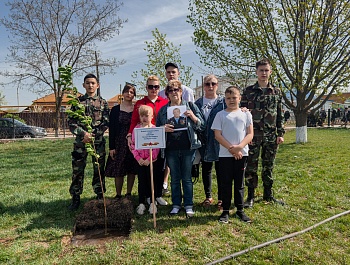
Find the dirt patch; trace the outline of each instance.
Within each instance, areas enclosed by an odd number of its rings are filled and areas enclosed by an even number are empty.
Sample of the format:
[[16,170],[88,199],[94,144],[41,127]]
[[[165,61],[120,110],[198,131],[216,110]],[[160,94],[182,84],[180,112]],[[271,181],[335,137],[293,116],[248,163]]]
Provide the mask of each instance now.
[[73,232],[73,237],[71,241],[72,245],[100,245],[114,241],[118,241],[122,242],[123,240],[127,239],[130,233],[134,211],[133,203],[126,198],[121,199],[106,199],[107,219],[107,231],[105,228],[105,213],[103,200],[93,200],[86,203],[85,204],[81,213],[77,216]]
[[98,246],[104,245],[107,243],[116,242],[121,243],[125,240],[128,239],[129,234],[125,234],[119,231],[113,230],[115,229],[108,229],[106,235],[104,229],[96,229],[94,230],[88,230],[83,233],[75,235],[71,240],[71,244],[75,246],[91,245]]

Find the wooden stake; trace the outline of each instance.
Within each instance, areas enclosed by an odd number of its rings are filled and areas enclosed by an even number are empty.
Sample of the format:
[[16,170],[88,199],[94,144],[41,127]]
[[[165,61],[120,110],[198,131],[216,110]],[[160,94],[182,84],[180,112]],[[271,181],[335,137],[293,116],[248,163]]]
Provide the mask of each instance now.
[[154,228],[156,228],[156,217],[155,206],[154,189],[153,172],[153,163],[152,152],[152,148],[149,149],[150,155],[150,168],[151,184],[151,191],[153,207],[153,218]]

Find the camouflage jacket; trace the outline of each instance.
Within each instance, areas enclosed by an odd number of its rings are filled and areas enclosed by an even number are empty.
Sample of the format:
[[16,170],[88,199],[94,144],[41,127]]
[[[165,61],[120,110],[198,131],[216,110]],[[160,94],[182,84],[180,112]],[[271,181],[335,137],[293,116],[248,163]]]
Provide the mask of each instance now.
[[[92,133],[95,137],[96,140],[101,139],[104,133],[107,129],[109,124],[109,109],[108,104],[106,100],[96,95],[92,97],[90,97],[86,94],[78,98],[80,102],[85,105],[85,115],[92,117]],[[85,125],[78,120],[72,117],[68,117],[69,128],[72,134],[76,135],[76,138],[82,140],[87,129]],[[74,111],[75,107],[72,106],[71,110]]]
[[243,92],[241,103],[241,107],[245,107],[250,110],[253,118],[254,134],[257,135],[262,135],[266,136],[271,135],[283,136],[285,132],[283,126],[282,99],[282,95],[280,89],[273,86],[269,84],[266,88],[259,87],[258,82],[255,84],[247,87]]

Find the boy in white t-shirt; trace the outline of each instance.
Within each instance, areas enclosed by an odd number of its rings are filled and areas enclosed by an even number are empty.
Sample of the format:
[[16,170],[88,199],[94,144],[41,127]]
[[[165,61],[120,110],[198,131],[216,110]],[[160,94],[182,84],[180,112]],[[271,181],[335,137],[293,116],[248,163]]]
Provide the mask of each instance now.
[[252,141],[253,137],[253,127],[252,116],[250,112],[242,112],[239,106],[241,97],[239,88],[232,86],[226,89],[225,94],[226,109],[217,113],[212,125],[211,129],[214,130],[215,138],[220,144],[218,174],[222,182],[222,205],[223,211],[219,219],[220,222],[224,223],[228,223],[229,217],[229,210],[231,205],[232,195],[232,182],[234,185],[234,202],[236,209],[237,207],[236,216],[242,221],[250,223],[251,221],[249,217],[244,214],[244,174],[248,153],[248,143]]

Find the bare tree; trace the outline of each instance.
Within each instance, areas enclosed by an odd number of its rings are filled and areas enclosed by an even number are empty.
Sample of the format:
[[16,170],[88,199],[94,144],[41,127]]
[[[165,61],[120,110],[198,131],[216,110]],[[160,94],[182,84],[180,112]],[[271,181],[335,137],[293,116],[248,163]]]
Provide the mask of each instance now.
[[[232,0],[190,0],[190,13],[188,19],[194,28],[194,42],[202,50],[199,54],[205,64],[213,65],[230,74],[249,71],[253,73],[256,60],[266,57],[272,61],[274,72],[273,81],[282,88],[285,103],[294,113],[296,118],[297,134],[296,142],[307,142],[307,117],[308,111],[312,113],[319,109],[330,96],[334,92],[347,86],[350,79],[349,63],[350,59],[350,6],[348,0],[309,0],[268,0],[264,1]],[[325,95],[325,101],[321,100]]]
[[[51,91],[55,94],[56,101],[57,125],[55,129],[57,136],[59,125],[59,112],[64,91],[55,81],[59,79],[57,69],[61,66],[69,65],[73,68],[73,72],[82,74],[96,66],[95,52],[97,48],[97,43],[108,40],[120,32],[119,30],[126,21],[119,18],[118,13],[122,4],[117,0],[96,1],[92,0],[13,0],[6,3],[10,8],[9,16],[0,20],[10,34],[11,46],[7,61],[11,67],[0,74],[11,78],[12,83],[16,83],[22,88],[27,88],[33,92],[40,93]],[[99,57],[98,63],[99,69],[103,74],[107,71],[113,72],[124,60],[119,61],[115,58],[103,59]]]

